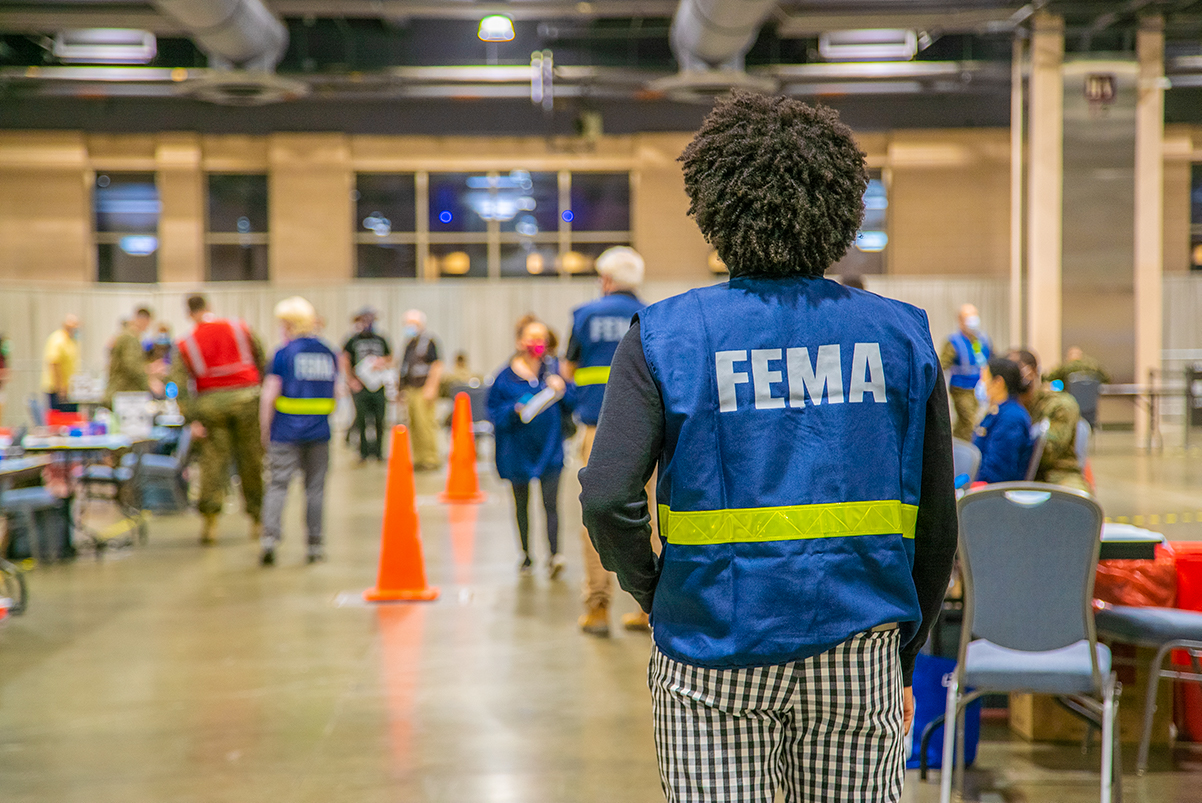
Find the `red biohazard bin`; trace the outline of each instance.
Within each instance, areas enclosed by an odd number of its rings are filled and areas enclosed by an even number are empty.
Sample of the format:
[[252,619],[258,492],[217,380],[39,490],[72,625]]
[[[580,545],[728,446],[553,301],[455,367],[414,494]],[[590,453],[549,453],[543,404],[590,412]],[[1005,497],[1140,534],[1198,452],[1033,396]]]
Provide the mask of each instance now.
[[48,410],[46,413],[46,422],[48,426],[72,426],[78,424],[85,423],[85,418],[82,414],[75,412],[63,412],[55,410]]
[[[1177,608],[1202,612],[1202,542],[1173,542],[1173,548],[1176,559],[1178,586]],[[1175,686],[1174,720],[1178,730],[1178,738],[1185,741],[1202,742],[1202,690],[1194,681],[1178,681]],[[1188,654],[1183,651],[1173,651],[1173,663],[1189,666]]]

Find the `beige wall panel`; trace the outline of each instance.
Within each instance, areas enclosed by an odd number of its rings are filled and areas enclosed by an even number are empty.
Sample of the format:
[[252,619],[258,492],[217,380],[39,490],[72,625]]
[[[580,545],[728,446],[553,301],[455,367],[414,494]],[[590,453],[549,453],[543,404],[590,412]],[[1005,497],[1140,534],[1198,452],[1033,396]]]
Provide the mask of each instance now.
[[269,269],[272,282],[346,282],[353,276],[353,202],[351,196],[354,178],[350,165],[350,152],[346,137],[339,134],[272,135],[270,144],[269,205],[270,234]]
[[634,245],[646,259],[648,278],[708,282],[711,276],[707,263],[710,247],[687,213],[689,202],[684,187],[681,166],[676,159],[692,137],[687,134],[646,134],[638,137],[637,162],[632,218]]
[[887,255],[887,271],[892,274],[967,274],[981,276],[1009,275],[1009,229],[1010,207],[1009,141],[1006,131],[950,131],[896,132],[890,142],[888,164],[890,171],[888,222],[890,239]]
[[7,281],[50,281],[66,283],[84,283],[93,281],[95,274],[89,190],[83,170],[39,169],[0,169],[0,279]]
[[552,170],[567,169],[626,170],[631,168],[634,151],[633,137],[606,137],[597,142],[593,149],[581,150],[579,144],[527,137],[474,138],[468,137],[417,137],[355,136],[351,139],[352,160],[356,171],[377,172],[421,170],[440,171],[507,169]]
[[158,136],[153,134],[88,134],[86,142],[89,161],[93,169],[101,171],[153,172],[156,168],[156,152],[158,144]]
[[1163,256],[1165,273],[1188,273],[1190,265],[1190,192],[1193,150],[1193,142],[1202,140],[1190,126],[1166,126],[1165,132],[1164,197],[1163,203],[1164,225]]
[[206,172],[261,173],[268,172],[268,138],[260,136],[238,135],[206,135],[201,138],[203,159],[202,166]]
[[84,136],[79,132],[43,131],[0,131],[0,168],[85,170],[88,165]]
[[161,282],[202,282],[205,276],[206,259],[204,237],[206,222],[206,195],[205,176],[201,169],[201,145],[199,135],[182,133],[163,135],[157,144],[158,186],[162,208],[159,227],[159,277]]

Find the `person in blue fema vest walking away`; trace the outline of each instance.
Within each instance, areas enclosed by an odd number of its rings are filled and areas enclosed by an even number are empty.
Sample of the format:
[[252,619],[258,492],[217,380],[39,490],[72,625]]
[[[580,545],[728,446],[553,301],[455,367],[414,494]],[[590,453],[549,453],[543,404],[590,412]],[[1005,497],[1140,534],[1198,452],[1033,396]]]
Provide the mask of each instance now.
[[[617,246],[606,250],[596,259],[596,270],[600,278],[602,297],[575,309],[563,375],[577,385],[577,416],[583,425],[582,464],[587,465],[593,443],[611,363],[618,344],[629,328],[633,317],[646,306],[635,294],[644,277],[645,264],[640,254],[631,247]],[[609,610],[612,599],[613,575],[603,567],[586,529],[582,528],[582,553],[585,565],[584,601],[585,611],[578,623],[583,632],[598,636],[609,636]],[[649,630],[648,614],[641,610],[623,616],[623,626],[632,630]]]
[[274,565],[277,546],[281,538],[281,520],[289,482],[298,471],[303,475],[306,499],[307,563],[313,563],[323,558],[323,503],[331,434],[328,416],[335,410],[335,385],[337,377],[337,356],[316,335],[318,319],[312,304],[300,296],[281,301],[275,308],[275,315],[282,325],[285,343],[273,356],[261,395],[260,422],[270,477],[264,501],[261,562],[265,566]]
[[[654,645],[648,672],[661,783],[669,801],[769,801],[782,784],[786,801],[898,801],[904,777],[904,736],[913,714],[911,679],[916,654],[940,611],[956,545],[957,528],[947,394],[924,311],[824,279],[822,274],[847,251],[861,223],[867,175],[863,154],[834,111],[788,99],[741,93],[719,101],[681,157],[690,212],[731,273],[729,283],[696,289],[641,311],[614,355],[590,462],[581,472],[583,517],[603,563],[651,615]],[[662,556],[657,560],[648,542],[651,516],[643,486],[658,465],[657,502]]]
[[989,338],[984,333],[977,308],[971,304],[963,304],[958,313],[959,329],[950,335],[940,352],[940,364],[948,372],[952,405],[955,409],[956,419],[952,431],[954,437],[971,442],[973,435],[973,428],[979,417],[980,408],[974,390],[981,377],[981,370],[993,355]]

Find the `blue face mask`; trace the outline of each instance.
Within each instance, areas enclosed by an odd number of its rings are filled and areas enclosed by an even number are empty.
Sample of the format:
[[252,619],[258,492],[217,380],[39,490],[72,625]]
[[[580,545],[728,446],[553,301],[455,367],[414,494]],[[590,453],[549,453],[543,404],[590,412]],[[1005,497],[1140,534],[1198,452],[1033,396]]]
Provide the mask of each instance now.
[[404,327],[403,332],[404,336],[411,339],[416,337],[419,333],[417,327],[412,325],[408,325]]

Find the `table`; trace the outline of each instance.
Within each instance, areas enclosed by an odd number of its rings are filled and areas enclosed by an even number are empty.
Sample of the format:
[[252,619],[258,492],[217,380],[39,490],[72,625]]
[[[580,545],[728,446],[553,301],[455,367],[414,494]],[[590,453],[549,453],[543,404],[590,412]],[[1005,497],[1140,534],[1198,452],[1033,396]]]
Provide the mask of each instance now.
[[1101,545],[1099,555],[1099,560],[1151,560],[1155,558],[1155,547],[1165,542],[1165,537],[1161,534],[1127,524],[1105,523],[1102,528]]
[[[0,460],[0,500],[16,481],[40,477],[44,468],[52,463],[51,458],[44,456],[14,458]],[[27,605],[27,589],[20,569],[4,558],[4,551],[0,551],[0,596],[4,596],[11,600],[8,609],[8,613],[17,614],[24,612]],[[0,544],[7,550],[7,534]]]
[[[85,473],[89,466],[98,464],[107,456],[130,450],[145,450],[154,440],[149,437],[133,437],[116,434],[100,435],[58,436],[41,436],[27,435],[21,443],[26,452],[49,454],[54,458],[79,464]],[[122,503],[119,494],[109,497],[78,496],[81,483],[68,470],[71,496],[80,502],[90,499],[110,499],[116,503],[130,529],[136,527],[145,541],[146,526],[140,508]],[[72,526],[90,543],[98,555],[114,540],[86,525],[84,518],[84,505],[78,503],[73,506]],[[121,545],[132,544],[132,537],[121,541]]]
[[1113,398],[1130,397],[1137,407],[1143,406],[1147,410],[1148,422],[1146,448],[1151,449],[1154,443],[1159,447],[1163,447],[1163,441],[1159,427],[1159,398],[1167,396],[1175,396],[1183,392],[1181,388],[1155,384],[1119,383],[1099,385],[1099,396]]

